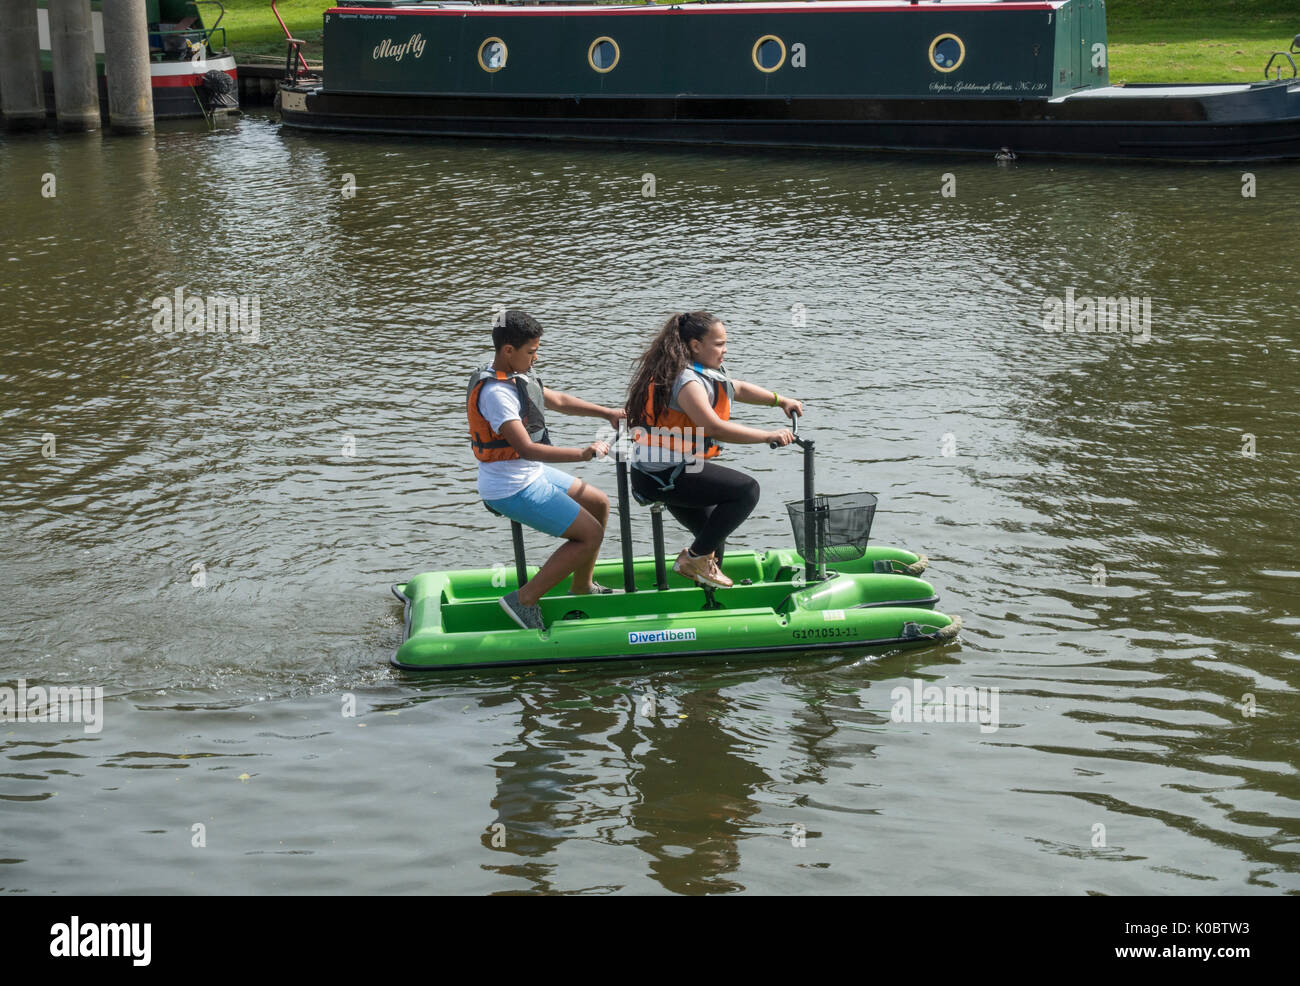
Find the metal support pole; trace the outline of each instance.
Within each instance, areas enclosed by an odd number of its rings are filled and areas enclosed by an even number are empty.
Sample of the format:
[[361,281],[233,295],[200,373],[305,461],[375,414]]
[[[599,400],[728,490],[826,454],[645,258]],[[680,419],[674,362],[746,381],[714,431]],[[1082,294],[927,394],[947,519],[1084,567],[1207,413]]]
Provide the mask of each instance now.
[[285,82],[296,83],[299,78],[298,61],[304,61],[301,52],[302,41],[290,37],[287,42],[287,47],[285,69]]
[[57,122],[61,131],[88,131],[98,129],[101,122],[90,0],[49,0],[48,17]]
[[11,130],[38,129],[45,127],[46,119],[43,79],[40,65],[37,8],[33,0],[0,0],[0,107],[6,127]]
[[664,508],[662,503],[655,503],[651,508],[652,529],[653,533],[656,580],[656,586],[658,590],[663,591],[668,589],[666,574],[666,567],[663,524],[662,513]]
[[113,130],[120,133],[148,133],[154,130],[154,115],[145,0],[102,0],[102,14],[110,123]]
[[805,549],[809,552],[805,560],[805,576],[808,584],[818,580],[820,568],[818,557],[819,553],[816,537],[817,529],[814,456],[815,441],[806,438],[803,442],[804,462]]
[[616,469],[620,519],[620,534],[621,538],[625,592],[630,594],[636,591],[632,544],[628,466],[622,455],[618,454]]
[[518,521],[512,521],[512,538],[515,560],[518,587],[522,587],[528,580],[522,526]]

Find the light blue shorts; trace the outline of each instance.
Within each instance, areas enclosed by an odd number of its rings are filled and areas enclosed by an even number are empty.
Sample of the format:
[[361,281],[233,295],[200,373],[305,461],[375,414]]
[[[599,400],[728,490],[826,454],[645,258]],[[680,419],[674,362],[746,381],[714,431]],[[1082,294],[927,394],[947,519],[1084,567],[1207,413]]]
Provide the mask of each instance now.
[[582,508],[577,501],[568,496],[567,491],[576,481],[574,477],[548,464],[543,464],[544,475],[511,496],[486,502],[490,507],[506,517],[558,538],[571,526]]

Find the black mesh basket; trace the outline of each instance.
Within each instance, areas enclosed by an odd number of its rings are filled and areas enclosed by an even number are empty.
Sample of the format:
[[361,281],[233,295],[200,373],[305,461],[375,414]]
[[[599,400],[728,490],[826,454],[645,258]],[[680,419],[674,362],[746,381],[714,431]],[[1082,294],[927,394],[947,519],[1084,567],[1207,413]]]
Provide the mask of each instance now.
[[815,496],[809,512],[809,501],[801,499],[787,503],[797,550],[802,557],[818,566],[860,559],[865,553],[878,498],[869,492]]

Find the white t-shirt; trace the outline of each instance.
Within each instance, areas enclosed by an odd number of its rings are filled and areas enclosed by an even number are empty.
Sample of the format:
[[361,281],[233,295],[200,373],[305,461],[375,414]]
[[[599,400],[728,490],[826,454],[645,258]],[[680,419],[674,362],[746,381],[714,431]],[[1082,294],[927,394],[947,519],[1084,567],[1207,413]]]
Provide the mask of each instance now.
[[[513,495],[544,475],[543,463],[533,460],[518,458],[495,462],[479,462],[478,493],[485,500],[502,499]],[[503,424],[511,420],[521,420],[521,403],[514,383],[506,381],[487,381],[479,392],[479,411],[498,434]]]

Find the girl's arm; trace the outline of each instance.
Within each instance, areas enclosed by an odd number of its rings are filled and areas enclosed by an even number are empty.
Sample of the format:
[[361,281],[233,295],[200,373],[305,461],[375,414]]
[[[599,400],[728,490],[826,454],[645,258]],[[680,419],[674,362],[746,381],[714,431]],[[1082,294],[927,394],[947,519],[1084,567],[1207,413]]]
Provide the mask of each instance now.
[[708,402],[704,385],[697,380],[693,380],[679,390],[677,401],[696,426],[702,428],[706,436],[725,442],[752,444],[767,442],[777,442],[781,445],[786,445],[793,439],[790,430],[765,431],[749,427],[730,421],[722,421]]
[[802,415],[803,409],[802,403],[790,397],[781,397],[774,391],[767,390],[749,382],[738,380],[733,380],[736,399],[741,402],[749,404],[774,407],[779,406],[784,414],[788,417],[795,413]]
[[582,449],[547,445],[533,442],[529,437],[521,421],[514,419],[503,423],[499,431],[521,458],[540,462],[563,463],[589,461],[594,457],[608,455],[609,447],[607,443],[599,441],[593,443]]
[[546,409],[563,413],[580,416],[600,417],[608,421],[611,427],[617,429],[619,421],[627,417],[623,408],[614,409],[594,404],[566,393],[544,388],[545,405]]

